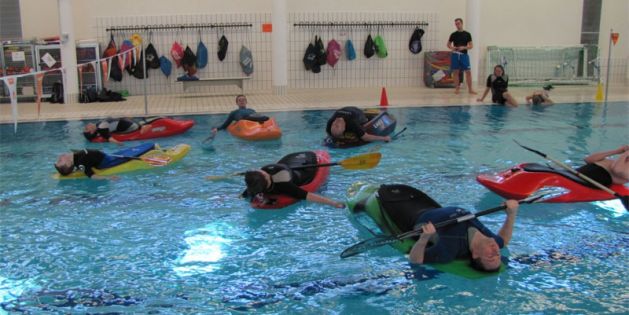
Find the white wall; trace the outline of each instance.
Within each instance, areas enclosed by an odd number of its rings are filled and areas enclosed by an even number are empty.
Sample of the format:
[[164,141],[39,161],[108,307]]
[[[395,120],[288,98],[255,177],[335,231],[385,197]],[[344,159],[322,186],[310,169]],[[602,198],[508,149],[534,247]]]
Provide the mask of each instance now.
[[[481,0],[480,34],[472,34],[477,51],[484,51],[487,45],[518,46],[579,45],[583,2],[579,0]],[[229,13],[246,13],[271,12],[272,0],[114,0],[74,0],[76,39],[95,39],[98,33],[94,25],[97,17],[112,16],[145,16]],[[449,34],[454,30],[453,19],[459,17],[469,21],[470,17],[465,17],[467,0],[407,0],[385,1],[348,0],[344,1],[332,0],[307,1],[303,0],[287,0],[288,12],[383,12],[433,12],[437,14],[437,22],[434,28],[439,32],[434,35],[437,39],[443,39],[443,50]],[[608,32],[611,27],[620,32],[620,43],[615,47],[613,58],[619,59],[626,64],[629,57],[629,0],[604,0],[602,10],[600,45],[602,57],[607,57]],[[57,0],[20,0],[24,38],[44,37],[58,34],[58,23]],[[485,55],[480,55],[482,61]]]

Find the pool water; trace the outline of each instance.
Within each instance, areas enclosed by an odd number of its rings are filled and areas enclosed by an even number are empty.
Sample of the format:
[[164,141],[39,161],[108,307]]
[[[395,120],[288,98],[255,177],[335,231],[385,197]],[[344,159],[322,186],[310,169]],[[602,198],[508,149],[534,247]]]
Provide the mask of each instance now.
[[[118,181],[77,180],[59,181],[52,178],[56,156],[72,148],[101,148],[110,152],[118,148],[113,144],[90,144],[83,139],[81,121],[20,124],[16,135],[12,125],[0,125],[0,313],[118,313],[215,314],[239,312],[324,314],[493,313],[629,313],[627,295],[629,232],[629,216],[618,200],[591,203],[522,205],[518,216],[513,239],[506,254],[510,260],[508,271],[478,280],[470,280],[424,267],[410,266],[406,258],[387,246],[345,259],[338,258],[342,250],[368,236],[348,220],[347,210],[303,202],[281,210],[254,210],[238,196],[245,185],[241,178],[211,183],[204,176],[228,174],[273,163],[286,154],[303,150],[326,149],[321,146],[326,121],[333,111],[271,113],[283,129],[282,140],[256,143],[239,140],[222,131],[210,145],[200,144],[212,127],[220,124],[226,115],[192,116],[197,123],[187,134],[156,140],[163,148],[184,142],[193,146],[188,156],[173,166],[121,175]],[[404,135],[392,143],[329,151],[334,161],[379,149],[384,159],[372,170],[354,171],[335,166],[321,194],[343,201],[348,187],[356,181],[375,183],[403,183],[419,188],[443,205],[457,205],[475,212],[498,205],[503,200],[474,181],[477,173],[498,172],[521,162],[545,162],[512,142],[512,138],[574,166],[580,164],[583,156],[594,151],[612,149],[628,142],[629,102],[604,104],[562,104],[546,107],[473,106],[390,109],[398,121],[398,129],[408,127]],[[494,231],[500,226],[505,216],[499,212],[480,219]]]

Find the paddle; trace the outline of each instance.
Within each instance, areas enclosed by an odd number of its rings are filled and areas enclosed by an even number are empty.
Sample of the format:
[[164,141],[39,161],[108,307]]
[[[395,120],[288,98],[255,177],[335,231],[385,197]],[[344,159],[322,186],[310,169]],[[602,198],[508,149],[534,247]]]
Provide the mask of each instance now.
[[[422,228],[395,235],[382,235],[362,241],[351,246],[344,250],[340,255],[341,258],[347,258],[359,254],[368,250],[380,247],[385,245],[390,244],[412,237],[420,235],[422,232]],[[527,198],[518,201],[518,203],[534,203],[553,198],[566,192],[563,188],[555,187],[544,187],[536,194],[532,195]],[[507,205],[502,205],[475,213],[444,221],[434,224],[435,228],[439,228],[445,226],[470,220],[488,214],[505,209]]]
[[216,135],[216,133],[212,133],[211,135],[206,138],[206,139],[201,142],[204,143],[208,142],[208,140],[211,142],[215,139]]
[[[339,165],[345,169],[356,170],[370,169],[378,165],[381,158],[381,153],[377,152],[372,152],[351,157],[337,162],[321,164],[313,164],[294,167],[291,167],[291,169],[302,169],[320,167],[326,167]],[[214,181],[221,180],[236,176],[240,176],[245,175],[246,172],[231,173],[233,174],[213,176],[211,175],[206,177],[206,179]]]
[[538,155],[542,156],[542,157],[551,161],[574,174],[584,180],[588,182],[602,190],[607,192],[613,195],[619,199],[627,211],[629,211],[629,196],[623,196],[609,188],[605,186],[585,175],[577,171],[568,165],[560,161],[548,156],[541,152],[523,145],[514,139],[513,141],[521,147]]
[[126,156],[113,154],[109,154],[109,155],[114,157],[131,159],[136,160],[140,160],[149,164],[153,166],[164,166],[166,165],[170,162],[171,158],[167,156],[155,157],[142,157]]
[[394,140],[398,138],[398,136],[400,136],[403,132],[407,130],[407,127],[404,127],[404,128],[395,134],[391,137],[391,140]]

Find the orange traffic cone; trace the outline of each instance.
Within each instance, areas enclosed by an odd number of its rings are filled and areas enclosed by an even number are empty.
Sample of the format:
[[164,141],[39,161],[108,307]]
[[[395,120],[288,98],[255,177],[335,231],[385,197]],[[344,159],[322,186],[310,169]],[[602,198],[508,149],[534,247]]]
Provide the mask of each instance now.
[[384,107],[389,105],[387,96],[386,89],[387,88],[383,87],[381,92],[380,105],[380,106]]

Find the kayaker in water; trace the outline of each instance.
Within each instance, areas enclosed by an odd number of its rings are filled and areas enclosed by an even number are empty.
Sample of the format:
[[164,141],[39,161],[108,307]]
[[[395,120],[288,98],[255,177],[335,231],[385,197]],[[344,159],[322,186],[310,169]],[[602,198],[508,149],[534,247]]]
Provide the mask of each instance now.
[[527,104],[538,105],[551,105],[555,103],[550,99],[549,95],[549,91],[554,88],[553,86],[549,84],[543,87],[543,90],[538,90],[533,92],[532,94],[525,97],[525,100]]
[[469,258],[473,268],[488,272],[495,272],[499,270],[501,265],[500,248],[507,246],[511,239],[516,216],[519,205],[516,200],[508,200],[504,203],[508,206],[505,210],[507,216],[497,235],[492,232],[477,219],[473,219],[442,227],[436,230],[433,224],[439,222],[469,214],[466,210],[455,207],[440,208],[428,210],[417,218],[416,228],[421,227],[423,232],[411,250],[409,256],[410,261],[417,264],[430,263],[447,263],[459,258]]
[[362,110],[353,106],[347,106],[349,107],[344,107],[336,111],[328,121],[326,127],[326,133],[336,140],[361,140],[365,142],[381,141],[388,142],[391,140],[390,136],[381,136],[369,134],[364,131],[364,125],[369,121]]
[[293,170],[282,164],[271,164],[261,168],[260,170],[248,171],[245,174],[245,181],[247,188],[242,197],[253,199],[257,197],[259,193],[270,194],[287,195],[299,200],[303,200],[330,205],[337,208],[345,208],[345,203],[335,201],[314,193],[306,191],[294,183],[294,175]]
[[[623,185],[629,182],[629,145],[624,145],[614,150],[603,151],[590,154],[584,159],[587,164],[577,169],[577,171],[598,182],[603,185],[608,186],[615,184]],[[614,155],[620,155],[615,159],[607,158]]]
[[245,119],[259,122],[263,122],[269,119],[268,117],[257,114],[255,110],[247,107],[247,99],[245,95],[238,95],[236,98],[236,104],[239,108],[231,112],[221,126],[212,128],[212,133],[215,134],[220,130],[225,130],[232,122],[242,120],[240,119]]
[[[84,149],[70,153],[65,153],[59,156],[55,164],[54,165],[56,169],[61,175],[66,176],[72,173],[76,169],[81,169],[89,178],[96,179],[106,179],[106,177],[94,174],[93,168],[100,169],[101,163],[106,160],[107,156],[103,151],[88,149]],[[116,179],[116,177],[112,177],[112,179]]]
[[87,177],[94,179],[117,179],[117,176],[104,176],[96,175],[93,169],[106,169],[123,163],[129,160],[128,156],[136,156],[131,152],[141,153],[160,148],[159,145],[152,143],[147,143],[125,150],[127,153],[116,152],[116,154],[109,155],[100,150],[86,149],[78,150],[68,153],[61,154],[58,158],[54,165],[57,171],[63,176],[69,175],[77,169],[83,171]]
[[148,120],[141,120],[139,123],[128,118],[123,118],[115,119],[109,118],[100,121],[96,124],[92,123],[88,123],[84,128],[83,136],[90,141],[100,136],[109,142],[115,143],[122,146],[122,142],[119,141],[112,137],[112,133],[128,133],[140,130],[140,133],[144,133],[152,127]]

